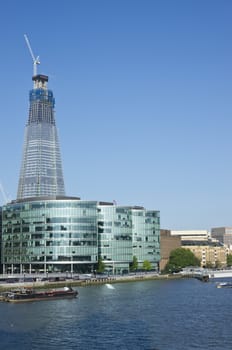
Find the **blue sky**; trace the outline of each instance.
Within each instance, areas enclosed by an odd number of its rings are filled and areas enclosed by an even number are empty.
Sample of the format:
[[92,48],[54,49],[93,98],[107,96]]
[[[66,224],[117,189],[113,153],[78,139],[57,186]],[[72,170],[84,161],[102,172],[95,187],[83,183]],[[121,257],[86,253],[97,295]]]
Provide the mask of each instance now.
[[8,0],[1,1],[0,22],[1,62],[1,112],[0,143],[1,154],[0,181],[11,200],[16,197],[23,142],[24,129],[28,116],[28,94],[32,86],[32,61],[23,36],[25,32],[28,36],[35,55],[39,55],[41,62],[38,71],[49,75],[49,87],[53,90],[56,100],[56,117],[60,141],[67,195],[79,196],[86,200],[116,201],[118,205],[141,205],[148,209],[161,210],[161,228],[178,229],[208,229],[218,226],[232,226],[232,23],[231,18],[232,4],[230,0],[105,0],[27,1]]

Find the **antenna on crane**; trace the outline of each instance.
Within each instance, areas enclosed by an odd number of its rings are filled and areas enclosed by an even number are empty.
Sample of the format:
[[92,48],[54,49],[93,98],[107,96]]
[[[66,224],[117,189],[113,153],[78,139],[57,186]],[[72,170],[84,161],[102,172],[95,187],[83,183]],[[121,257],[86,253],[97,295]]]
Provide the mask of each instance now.
[[40,64],[39,57],[38,55],[35,59],[35,57],[33,53],[32,48],[31,48],[29,40],[26,34],[24,34],[24,37],[29,50],[33,61],[33,76],[36,76],[37,74],[37,65],[39,65]]

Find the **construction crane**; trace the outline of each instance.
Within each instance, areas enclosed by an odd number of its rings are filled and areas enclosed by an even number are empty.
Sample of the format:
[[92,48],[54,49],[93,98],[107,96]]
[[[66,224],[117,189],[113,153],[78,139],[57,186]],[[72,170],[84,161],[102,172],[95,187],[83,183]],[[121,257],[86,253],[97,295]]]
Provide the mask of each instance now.
[[24,34],[24,37],[30,53],[33,61],[33,76],[36,76],[37,74],[37,65],[39,65],[40,64],[39,57],[38,55],[35,59],[35,57],[32,50],[29,40],[26,34]]
[[10,200],[7,196],[5,191],[4,190],[2,183],[0,181],[0,192],[1,192],[4,203],[5,204],[9,202],[10,202]]

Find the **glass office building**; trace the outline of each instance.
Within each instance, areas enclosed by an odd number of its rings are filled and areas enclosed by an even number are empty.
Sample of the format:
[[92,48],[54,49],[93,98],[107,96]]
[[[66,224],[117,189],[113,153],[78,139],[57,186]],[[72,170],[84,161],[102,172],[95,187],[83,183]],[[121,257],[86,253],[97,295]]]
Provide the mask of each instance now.
[[72,272],[81,271],[84,264],[84,270],[90,271],[97,262],[98,258],[97,210],[97,202],[85,201],[81,201],[77,198],[67,197],[57,197],[52,199],[51,198],[45,198],[16,201],[3,206],[2,225],[2,260],[4,273],[45,272],[63,272],[68,271]]
[[127,272],[135,255],[141,268],[144,260],[150,261],[153,269],[158,269],[159,257],[159,211],[147,211],[141,207],[118,207],[111,203],[92,201],[83,201],[73,197],[42,197],[14,201],[2,207],[2,253],[3,273],[62,272],[78,273],[83,272],[93,272],[97,267],[99,256],[104,261],[106,271],[113,274]]
[[59,144],[54,112],[54,108],[55,102],[52,91],[47,89],[48,76],[43,75],[37,75],[32,78],[34,82],[34,87],[30,92],[30,99],[29,118],[25,130],[23,154],[17,196],[18,199],[33,197],[48,196],[61,196],[65,195],[62,167]]
[[159,270],[160,250],[160,246],[159,242],[160,236],[160,215],[159,211],[148,211],[142,207],[126,207],[111,205],[100,205],[98,209],[99,213],[98,220],[99,244],[99,253],[108,271],[114,273],[121,273],[128,272],[134,256],[138,259],[138,268],[142,269],[145,260],[150,261],[152,269]]

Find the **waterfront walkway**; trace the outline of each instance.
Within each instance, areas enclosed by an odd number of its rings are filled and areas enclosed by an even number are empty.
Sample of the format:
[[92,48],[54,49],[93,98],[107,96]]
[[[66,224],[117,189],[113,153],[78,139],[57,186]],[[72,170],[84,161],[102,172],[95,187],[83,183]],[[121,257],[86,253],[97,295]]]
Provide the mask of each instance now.
[[24,287],[29,288],[49,288],[62,287],[67,285],[76,286],[86,286],[100,284],[106,284],[129,282],[145,280],[182,278],[184,276],[178,275],[161,275],[157,273],[147,272],[149,273],[137,273],[125,275],[114,275],[116,276],[98,275],[94,276],[89,274],[67,276],[63,274],[56,274],[47,276],[34,274],[22,276],[15,275],[5,276],[0,276],[0,291],[8,290],[14,288],[20,288]]
[[176,274],[160,274],[155,272],[139,273],[133,273],[122,275],[112,275],[108,276],[106,275],[78,274],[63,273],[57,274],[40,274],[10,275],[0,275],[0,291],[8,290],[14,288],[20,288],[24,287],[31,288],[49,288],[62,287],[67,285],[76,286],[86,286],[100,284],[107,284],[118,283],[149,280],[169,279],[188,278],[196,278],[203,281],[208,281],[214,279],[232,278],[232,269],[222,270],[196,269],[187,270],[187,268],[186,270]]

